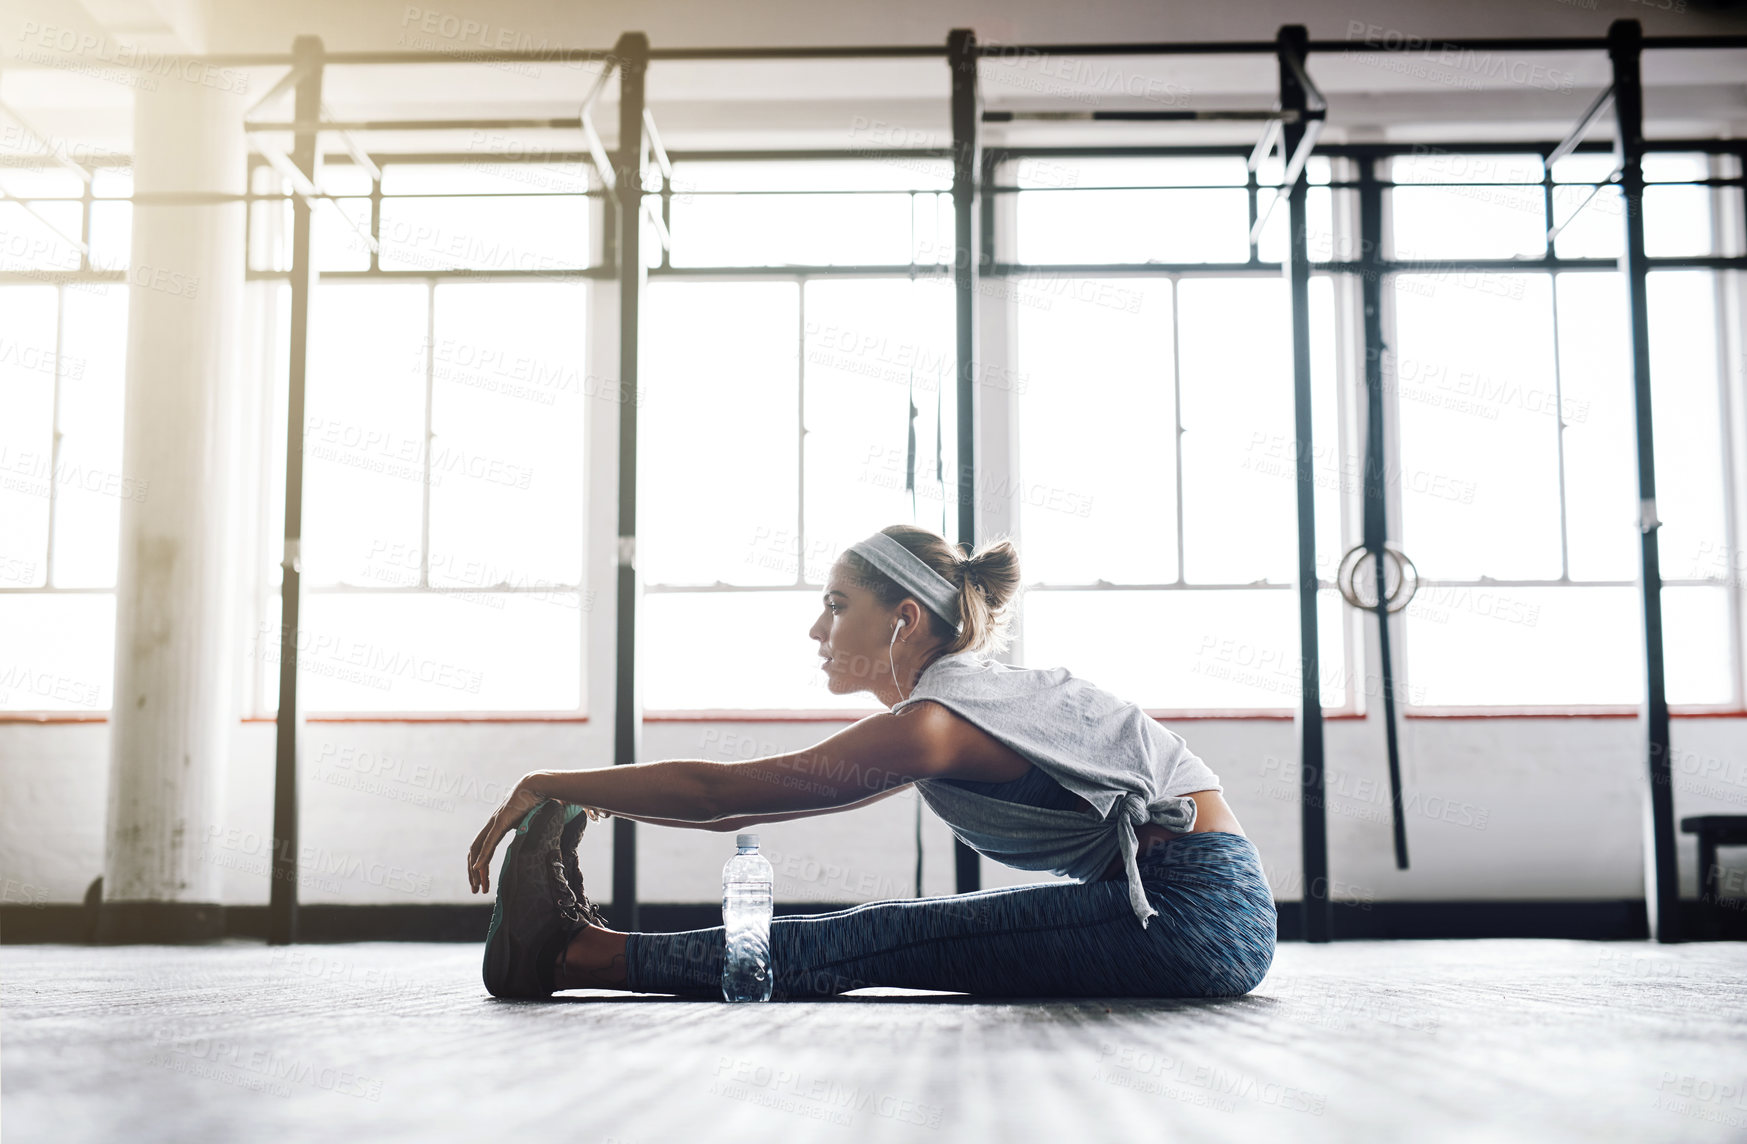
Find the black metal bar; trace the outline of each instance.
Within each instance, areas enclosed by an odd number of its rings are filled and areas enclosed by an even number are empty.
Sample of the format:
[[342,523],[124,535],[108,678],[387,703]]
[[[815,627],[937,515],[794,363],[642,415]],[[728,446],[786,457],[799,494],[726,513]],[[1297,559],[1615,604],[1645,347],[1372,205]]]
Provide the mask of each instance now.
[[532,63],[584,64],[611,62],[616,51],[556,48],[551,49],[505,50],[457,48],[452,50],[400,52],[376,51],[356,51],[331,53],[326,59],[330,66],[365,66],[411,64],[487,64]]
[[[1494,52],[1602,51],[1609,47],[1609,40],[1595,37],[1515,38],[1467,38],[1447,39],[1428,37],[1410,44],[1402,39],[1394,44],[1376,39],[1316,40],[1302,44],[1303,54],[1351,53]],[[1023,45],[990,43],[978,49],[982,58],[1003,57],[1017,61],[1049,55],[1090,56],[1119,55],[1251,54],[1272,55],[1278,51],[1278,41],[1204,41],[1194,42],[1080,43]],[[1747,48],[1747,35],[1652,37],[1641,43],[1647,49]]]
[[[980,57],[1034,58],[1047,54],[1080,55],[1134,55],[1275,54],[1275,41],[1204,41],[1026,45],[991,43],[979,48]],[[508,50],[458,49],[449,51],[402,52],[364,51],[334,53],[326,57],[329,64],[343,66],[454,63],[582,63],[609,59],[614,53],[590,49]],[[1428,39],[1414,48],[1355,40],[1318,40],[1305,44],[1306,53],[1410,53],[1416,51],[1602,51],[1610,45],[1604,38],[1568,38]],[[921,58],[941,56],[941,48],[921,44],[859,47],[768,47],[664,49],[650,52],[651,60],[742,60],[874,58]],[[164,56],[164,66],[197,65],[240,68],[284,66],[296,63],[295,55],[266,53]],[[1747,35],[1647,37],[1640,42],[1643,50],[1747,49]],[[29,71],[35,66],[27,63],[12,67]]]
[[1747,35],[1714,35],[1710,36],[1670,36],[1644,37],[1641,41],[1641,47],[1645,50],[1685,50],[1738,49],[1747,48]]
[[[298,677],[301,612],[301,558],[305,401],[309,352],[309,318],[315,274],[311,252],[312,202],[293,195],[293,211],[284,531],[279,639],[280,674],[275,739],[272,876],[269,883],[268,944],[289,944],[297,941],[298,917],[299,779],[303,717]],[[295,91],[295,117],[301,126],[295,135],[290,161],[313,183],[318,181],[320,159],[317,146],[323,72],[323,48],[319,37],[301,36],[294,39],[294,67],[302,73]]]
[[941,47],[929,45],[896,45],[888,46],[761,47],[685,48],[653,50],[648,58],[658,61],[691,60],[777,60],[871,58],[938,58],[945,54]]
[[1364,475],[1363,541],[1375,565],[1380,683],[1382,696],[1396,868],[1406,870],[1408,862],[1399,756],[1399,746],[1385,556],[1388,529],[1383,355],[1386,351],[1382,321],[1382,185],[1376,177],[1376,159],[1359,160],[1359,201],[1362,263],[1367,267],[1360,275],[1364,327],[1367,422]]
[[[973,415],[976,345],[976,280],[985,251],[980,250],[976,185],[982,159],[980,141],[982,103],[978,77],[978,47],[974,31],[954,28],[947,37],[947,61],[951,76],[951,119],[953,135],[953,199],[955,226],[954,274],[957,382],[957,430],[958,498],[957,543],[966,556],[974,550],[976,538],[975,491],[976,460]],[[980,890],[980,866],[978,853],[956,837],[954,841],[956,893]]]
[[[1288,191],[1289,242],[1283,270],[1290,289],[1293,359],[1296,471],[1297,568],[1295,586],[1299,607],[1301,693],[1296,719],[1300,740],[1301,839],[1303,874],[1303,920],[1305,941],[1326,942],[1332,939],[1332,913],[1329,892],[1324,770],[1325,762],[1318,634],[1318,583],[1314,502],[1313,412],[1309,296],[1310,273],[1307,231],[1308,171],[1302,164]],[[1281,27],[1277,40],[1282,108],[1304,112],[1309,95],[1299,79],[1307,30],[1299,24]],[[1308,126],[1301,123],[1285,123],[1282,153],[1296,153]]]
[[[1609,49],[1611,40],[1603,38],[1568,37],[1562,38],[1481,38],[1451,40],[1427,38],[1422,45],[1412,48],[1360,41],[1312,41],[1306,46],[1311,53],[1336,52],[1365,52],[1411,54],[1422,51],[1451,52],[1514,52],[1601,51]],[[1737,35],[1713,36],[1659,37],[1644,39],[1640,46],[1647,49],[1747,48],[1747,36]]]
[[1642,34],[1637,20],[1615,20],[1609,28],[1609,50],[1614,78],[1617,153],[1620,161],[1625,233],[1621,265],[1627,280],[1632,351],[1637,467],[1641,532],[1640,563],[1646,690],[1640,720],[1645,736],[1649,784],[1647,865],[1645,883],[1647,921],[1652,936],[1660,942],[1680,941],[1677,859],[1670,757],[1670,725],[1665,686],[1659,554],[1655,480],[1645,238],[1642,126],[1643,110],[1640,65]]
[[981,155],[979,195],[980,259],[979,271],[985,275],[994,262],[997,255],[997,207],[993,189],[997,182],[998,158],[992,151],[983,150]]
[[1004,43],[989,43],[979,47],[978,53],[981,58],[1003,58],[1015,61],[1047,55],[1073,55],[1077,56],[1120,55],[1275,54],[1278,46],[1274,41],[1228,42],[1200,41],[1179,42],[1145,42],[1125,44],[1099,43],[1021,45]]
[[[619,66],[619,149],[616,156],[618,194],[615,206],[619,312],[619,382],[623,394],[636,395],[639,381],[639,326],[641,297],[647,274],[641,249],[643,193],[645,83],[649,53],[648,39],[641,33],[624,33],[613,50]],[[638,401],[620,400],[617,553],[617,608],[614,765],[631,765],[640,759],[643,715],[637,658],[640,584],[636,566],[638,441]],[[636,822],[615,816],[613,890],[609,914],[616,928],[628,931],[638,929]]]
[[994,110],[982,112],[982,122],[1048,121],[1111,121],[1132,122],[1165,121],[1262,121],[1290,119],[1296,121],[1297,113],[1265,109],[1243,109],[1239,110],[1171,110],[1149,111],[1096,110],[1046,111]]

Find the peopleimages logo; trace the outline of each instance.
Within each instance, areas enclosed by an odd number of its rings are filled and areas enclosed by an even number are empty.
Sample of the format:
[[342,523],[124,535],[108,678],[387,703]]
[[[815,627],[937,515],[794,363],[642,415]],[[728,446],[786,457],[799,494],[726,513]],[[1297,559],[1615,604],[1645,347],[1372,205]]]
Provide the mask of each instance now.
[[[25,20],[17,38],[22,42],[19,57],[50,66],[60,66],[41,53],[56,52],[83,62],[118,67],[150,78],[168,78],[239,95],[248,92],[249,74],[238,69],[214,66],[192,56],[154,52],[97,33]],[[155,84],[144,85],[146,90],[155,90]]]
[[[1522,57],[1464,48],[1446,41],[1434,40],[1359,20],[1349,20],[1345,39],[1383,52],[1346,50],[1342,55],[1374,66],[1457,87],[1476,88],[1483,81],[1503,82],[1550,91],[1570,92],[1575,82],[1572,73],[1550,68]],[[1390,57],[1417,53],[1417,62]]]

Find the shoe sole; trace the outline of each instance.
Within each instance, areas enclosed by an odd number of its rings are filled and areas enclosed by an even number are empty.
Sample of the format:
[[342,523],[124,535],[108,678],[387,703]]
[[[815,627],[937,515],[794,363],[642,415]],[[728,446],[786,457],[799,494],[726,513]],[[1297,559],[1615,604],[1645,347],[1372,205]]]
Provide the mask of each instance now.
[[562,803],[545,799],[525,816],[513,836],[499,870],[498,888],[493,915],[486,938],[482,970],[484,985],[493,996],[506,997],[535,996],[513,988],[512,970],[526,949],[539,942],[538,934],[518,932],[518,926],[505,923],[513,914],[521,921],[527,912],[514,909],[524,893],[537,892],[525,884],[539,875],[543,851],[555,841],[555,825],[560,825]]

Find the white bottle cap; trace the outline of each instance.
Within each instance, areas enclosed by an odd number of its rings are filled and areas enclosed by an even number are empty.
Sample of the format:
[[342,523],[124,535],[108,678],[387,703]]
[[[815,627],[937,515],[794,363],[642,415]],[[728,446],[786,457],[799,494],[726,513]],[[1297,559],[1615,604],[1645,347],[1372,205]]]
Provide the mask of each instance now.
[[736,837],[736,844],[737,848],[757,848],[759,835],[755,832],[746,832],[744,833],[738,833]]

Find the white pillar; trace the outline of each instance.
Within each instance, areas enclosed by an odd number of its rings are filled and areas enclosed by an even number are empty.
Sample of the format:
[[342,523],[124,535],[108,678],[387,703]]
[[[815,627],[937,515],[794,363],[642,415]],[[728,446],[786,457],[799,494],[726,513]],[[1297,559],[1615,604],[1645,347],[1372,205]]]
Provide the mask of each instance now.
[[[130,265],[124,471],[145,485],[147,496],[122,505],[108,803],[100,941],[193,941],[222,935],[221,864],[213,835],[220,822],[229,743],[234,724],[229,663],[232,591],[227,521],[234,463],[243,264],[244,206],[239,202],[142,202],[135,204]],[[154,90],[135,92],[134,195],[240,194],[245,188],[244,97],[213,86],[163,76]]]

